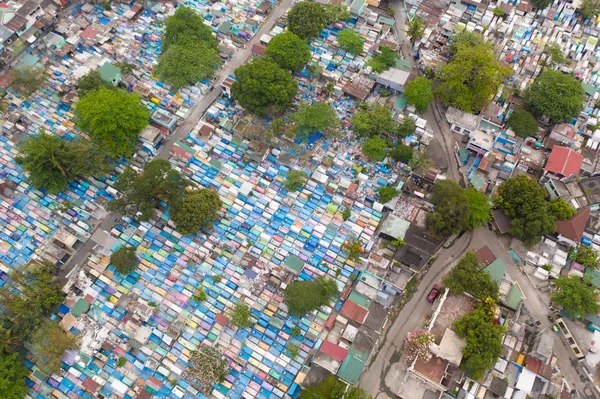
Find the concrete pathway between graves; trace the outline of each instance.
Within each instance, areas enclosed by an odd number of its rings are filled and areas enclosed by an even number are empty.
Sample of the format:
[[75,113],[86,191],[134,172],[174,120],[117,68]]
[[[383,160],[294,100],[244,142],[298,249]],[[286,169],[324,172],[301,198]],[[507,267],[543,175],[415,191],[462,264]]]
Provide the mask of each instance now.
[[[220,84],[227,76],[233,74],[234,70],[245,62],[251,54],[252,45],[260,42],[260,37],[264,34],[270,32],[275,21],[280,18],[287,9],[293,4],[294,0],[281,0],[268,16],[259,31],[246,46],[245,48],[240,48],[228,62],[222,70],[218,73],[214,89],[205,96],[197,105],[192,113],[175,131],[167,140],[157,155],[157,159],[168,159],[170,155],[170,150],[176,141],[186,137],[211,104],[218,98],[222,90]],[[84,263],[96,245],[100,244],[90,238],[73,256],[61,269],[59,276],[59,280],[65,284],[68,275],[76,266]],[[120,215],[111,212],[96,226],[95,230],[100,229],[109,232],[115,225],[120,218]]]

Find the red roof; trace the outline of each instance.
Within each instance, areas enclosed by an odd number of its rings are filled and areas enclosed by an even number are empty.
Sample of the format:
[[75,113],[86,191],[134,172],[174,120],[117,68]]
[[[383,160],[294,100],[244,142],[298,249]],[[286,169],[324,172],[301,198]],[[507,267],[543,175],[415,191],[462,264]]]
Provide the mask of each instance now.
[[87,27],[87,28],[80,33],[80,37],[87,40],[90,39],[92,39],[97,35],[98,31],[92,27],[90,26]]
[[476,256],[480,263],[487,266],[488,265],[495,261],[497,258],[488,246],[486,245],[479,249],[474,251],[475,256]]
[[265,54],[265,52],[266,46],[263,45],[259,43],[256,43],[252,46],[251,51],[252,53],[257,55],[260,56],[264,56]]
[[95,394],[97,390],[99,385],[97,382],[90,378],[86,378],[82,384],[86,391],[91,394]]
[[564,221],[556,221],[556,229],[557,233],[578,243],[581,241],[583,233],[587,224],[588,220],[590,216],[590,208],[585,208],[578,211],[571,219]]
[[561,176],[568,177],[578,174],[580,170],[584,157],[580,154],[568,148],[554,145],[551,154],[545,167],[546,172],[550,172]]
[[329,341],[325,340],[320,347],[320,351],[328,355],[334,359],[341,362],[344,360],[348,352],[349,351]]
[[227,317],[225,317],[222,313],[218,313],[215,317],[215,322],[221,325],[225,326],[227,325],[229,321]]
[[529,370],[537,374],[539,370],[541,365],[541,361],[530,356],[527,356],[525,362],[525,367]]
[[357,304],[349,300],[347,300],[344,304],[341,310],[342,314],[350,318],[360,324],[362,324],[366,318],[367,314],[368,314],[368,310]]

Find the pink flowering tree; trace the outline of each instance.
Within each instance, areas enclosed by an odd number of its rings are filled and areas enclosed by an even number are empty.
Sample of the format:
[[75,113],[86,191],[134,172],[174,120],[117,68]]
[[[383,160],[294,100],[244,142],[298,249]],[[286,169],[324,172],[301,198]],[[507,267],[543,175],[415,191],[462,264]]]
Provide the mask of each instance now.
[[416,359],[420,359],[425,362],[429,361],[432,355],[429,349],[429,345],[434,342],[435,337],[429,332],[425,330],[416,330],[408,333],[405,343],[405,361],[408,367]]

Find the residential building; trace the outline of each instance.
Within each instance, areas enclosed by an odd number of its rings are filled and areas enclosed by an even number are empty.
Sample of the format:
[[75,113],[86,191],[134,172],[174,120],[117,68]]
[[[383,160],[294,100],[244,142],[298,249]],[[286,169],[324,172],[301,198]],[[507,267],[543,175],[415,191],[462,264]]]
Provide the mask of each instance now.
[[458,109],[453,107],[449,107],[446,113],[446,119],[450,126],[451,131],[461,134],[465,135],[469,135],[471,132],[475,131],[479,123],[479,117],[462,111]]
[[563,179],[579,174],[584,157],[577,152],[569,148],[560,146],[554,146],[550,155],[544,168],[544,174],[550,178]]

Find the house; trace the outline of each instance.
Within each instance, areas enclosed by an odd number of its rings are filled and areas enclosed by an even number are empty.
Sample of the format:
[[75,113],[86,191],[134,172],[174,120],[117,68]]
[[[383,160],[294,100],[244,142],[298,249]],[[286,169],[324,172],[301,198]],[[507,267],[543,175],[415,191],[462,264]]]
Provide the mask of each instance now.
[[544,168],[544,175],[545,175],[551,178],[563,179],[579,174],[584,157],[572,149],[560,146],[554,146],[546,164]]
[[91,26],[89,26],[86,28],[80,33],[80,37],[85,44],[88,45],[92,45],[96,43],[96,37],[98,33],[98,31]]
[[479,123],[479,117],[462,111],[458,109],[453,107],[449,107],[446,113],[446,119],[450,126],[451,131],[461,134],[466,134],[468,135],[476,129]]
[[494,228],[502,234],[508,233],[511,227],[511,222],[509,217],[500,209],[493,210],[493,218],[494,216],[493,222]]
[[411,73],[404,70],[393,67],[381,73],[376,76],[376,82],[381,84],[384,86],[403,93],[404,91],[404,87],[409,80],[412,76]]
[[350,7],[350,11],[352,15],[356,16],[360,16],[363,12],[366,6],[366,0],[355,0],[351,3]]
[[582,208],[573,217],[565,221],[561,220],[556,220],[556,230],[559,241],[565,241],[572,246],[578,245],[581,241],[585,229],[590,216],[591,211],[590,208]]
[[16,14],[15,10],[10,7],[4,2],[0,2],[0,25],[4,25],[5,26]]
[[257,14],[262,15],[264,15],[263,16],[267,14],[271,8],[273,4],[271,1],[263,1],[260,6],[256,9]]
[[122,78],[122,73],[120,69],[109,62],[105,62],[99,69],[99,73],[103,81],[116,87],[120,82]]
[[252,55],[254,57],[261,57],[265,55],[266,46],[262,44],[258,43],[254,43],[251,49]]
[[366,76],[356,76],[355,78],[349,79],[342,89],[344,93],[345,93],[362,101],[365,101],[368,96],[375,85],[376,82]]
[[235,77],[231,75],[230,75],[225,78],[221,84],[222,89],[224,94],[229,97],[231,97],[231,87],[236,81]]
[[574,126],[565,123],[561,123],[554,128],[547,138],[551,139],[560,145],[569,146],[573,145],[576,141],[576,130]]
[[49,32],[48,34],[44,36],[43,41],[49,49],[54,50],[60,50],[66,43],[66,41],[64,37],[58,34],[53,32]]
[[471,132],[469,141],[466,147],[468,150],[482,156],[489,152],[492,148],[494,144],[494,137],[480,130],[476,130]]

